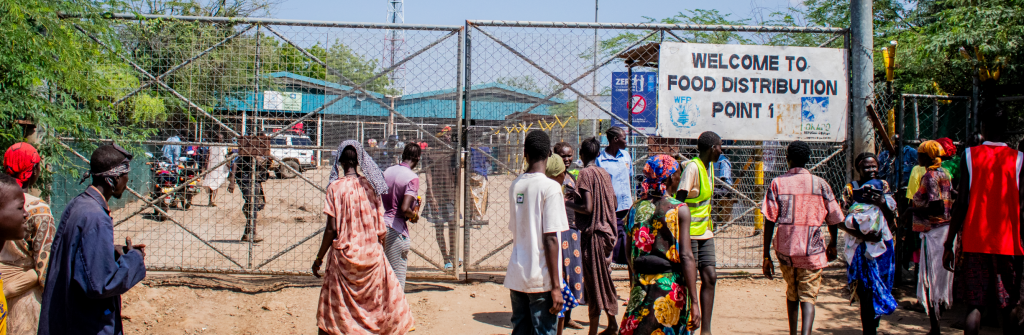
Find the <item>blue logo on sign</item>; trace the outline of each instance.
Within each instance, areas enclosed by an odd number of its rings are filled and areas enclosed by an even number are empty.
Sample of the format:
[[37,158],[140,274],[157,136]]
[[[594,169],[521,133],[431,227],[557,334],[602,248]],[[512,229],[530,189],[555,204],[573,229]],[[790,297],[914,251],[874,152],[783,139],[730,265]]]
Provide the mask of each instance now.
[[802,107],[801,114],[803,122],[815,122],[818,117],[825,117],[822,115],[828,112],[829,102],[829,97],[802,97]]
[[674,97],[672,110],[670,114],[671,116],[671,121],[674,126],[681,128],[690,128],[696,125],[696,121],[700,114],[699,108],[693,103],[691,97],[686,96],[684,97]]

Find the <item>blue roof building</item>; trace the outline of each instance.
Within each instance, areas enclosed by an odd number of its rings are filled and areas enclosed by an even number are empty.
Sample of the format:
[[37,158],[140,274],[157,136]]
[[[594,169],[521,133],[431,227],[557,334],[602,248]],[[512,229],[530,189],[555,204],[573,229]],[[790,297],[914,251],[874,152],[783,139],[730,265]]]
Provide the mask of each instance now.
[[[323,80],[303,76],[288,72],[277,72],[264,75],[279,86],[274,89],[283,92],[303,93],[301,111],[284,111],[263,109],[263,91],[257,95],[252,92],[242,93],[225,99],[227,103],[218,110],[237,111],[256,111],[260,113],[279,113],[278,117],[298,116],[307,114],[338,97],[342,93],[349,91],[351,87]],[[504,121],[508,116],[523,111],[541,101],[540,105],[529,113],[542,116],[548,115],[549,106],[565,103],[569,101],[554,98],[544,101],[544,95],[498,83],[486,83],[472,86],[470,103],[471,119],[478,121]],[[451,88],[396,97],[394,104],[395,110],[409,118],[419,118],[432,119],[444,123],[452,123],[456,116],[456,88]],[[362,120],[373,118],[387,118],[389,114],[388,110],[357,91],[328,106],[321,113],[325,115],[342,115],[355,116]],[[382,93],[369,92],[372,96],[387,103],[392,101]],[[397,123],[403,122],[396,118]]]

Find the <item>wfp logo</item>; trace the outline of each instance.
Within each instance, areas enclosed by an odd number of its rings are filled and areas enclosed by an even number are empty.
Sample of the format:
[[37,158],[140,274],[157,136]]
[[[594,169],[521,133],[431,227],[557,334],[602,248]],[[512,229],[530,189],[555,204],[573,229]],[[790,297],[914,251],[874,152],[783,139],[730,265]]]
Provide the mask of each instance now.
[[816,119],[820,117],[824,117],[823,114],[827,113],[829,106],[829,97],[801,97],[802,107],[801,114],[803,122],[816,122]]
[[700,114],[699,108],[693,103],[691,97],[685,96],[681,97],[674,97],[673,106],[670,114],[672,123],[675,127],[682,128],[690,128],[696,125],[696,121]]

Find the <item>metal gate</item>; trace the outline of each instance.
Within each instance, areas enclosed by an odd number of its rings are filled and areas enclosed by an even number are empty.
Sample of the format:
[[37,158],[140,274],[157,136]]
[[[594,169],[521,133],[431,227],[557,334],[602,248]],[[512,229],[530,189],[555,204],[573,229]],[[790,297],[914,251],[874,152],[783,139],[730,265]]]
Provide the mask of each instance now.
[[[348,23],[237,18],[179,17],[152,15],[113,15],[115,38],[103,38],[76,25],[72,17],[69,22],[131,67],[115,74],[134,84],[114,104],[157,103],[164,108],[164,120],[154,123],[149,141],[138,142],[148,154],[135,160],[132,183],[123,200],[112,203],[116,240],[128,236],[149,247],[146,261],[148,269],[204,272],[309,274],[325,228],[324,195],[333,160],[332,153],[342,140],[354,139],[362,143],[382,168],[397,164],[401,151],[397,141],[428,142],[422,169],[451,162],[443,157],[456,157],[462,108],[461,93],[462,27],[401,24]],[[409,270],[419,276],[452,276],[455,271],[442,271],[445,261],[436,247],[432,224],[424,222],[410,226],[413,235]],[[248,135],[268,135],[271,158],[267,164],[246,164],[235,149],[240,148],[239,137]],[[165,185],[160,183],[167,174],[150,168],[165,156],[189,157],[198,161],[197,174],[178,173]],[[454,200],[460,186],[454,172],[450,181],[439,180],[425,189]],[[85,162],[90,143],[105,140],[62,138],[68,150]],[[67,200],[82,189],[76,185],[57,185],[54,197]],[[455,203],[448,205],[451,233],[452,237],[459,235]],[[209,203],[207,190],[189,192],[205,185],[219,186],[215,208]],[[408,95],[406,88],[431,87],[431,91]],[[237,190],[228,189],[228,176],[239,177]],[[438,133],[445,126],[452,126],[451,139]],[[254,219],[255,235],[248,234],[247,218]],[[223,171],[233,164],[244,174]],[[193,161],[175,162],[188,170]],[[386,138],[389,133],[399,134],[399,140]],[[209,154],[197,150],[209,146]]]
[[[308,274],[324,231],[324,196],[335,148],[347,138],[360,141],[383,169],[398,163],[402,144],[426,147],[419,171],[424,209],[420,223],[411,224],[410,277],[456,277],[458,273],[505,269],[510,251],[508,186],[523,169],[522,140],[529,129],[546,129],[554,140],[577,148],[582,139],[601,135],[609,124],[580,119],[579,110],[585,106],[598,113],[611,115],[602,100],[613,71],[625,70],[619,57],[653,41],[697,42],[708,36],[743,36],[746,44],[755,39],[825,47],[845,46],[846,29],[836,28],[468,21],[466,26],[355,23],[117,14],[113,34],[98,35],[80,27],[76,28],[128,64],[124,69],[105,69],[128,84],[113,101],[124,108],[144,108],[157,114],[145,142],[133,143],[149,153],[134,163],[129,194],[112,204],[116,238],[130,237],[148,245],[147,266],[154,270],[268,274]],[[785,142],[730,141],[724,133],[732,176],[720,178],[714,213],[720,267],[760,266],[763,219],[758,210],[767,182],[785,172]],[[813,143],[812,171],[828,180],[836,191],[848,180],[848,151],[843,143]],[[165,156],[188,156],[208,161],[217,154],[188,155],[192,147],[226,151],[223,160],[216,158],[166,187],[144,161],[159,162]],[[683,139],[653,139],[636,132],[629,145],[639,174],[647,155],[661,153],[695,156],[696,146]],[[266,165],[238,164],[239,137],[251,135],[268,135],[272,160]],[[54,211],[83,189],[68,175],[54,185]],[[73,156],[85,163],[89,149],[106,138],[60,138]],[[216,183],[231,165],[246,167],[233,193],[225,190],[230,182]],[[210,206],[207,191],[187,192],[211,183],[218,188],[216,207]],[[247,218],[253,218],[258,244],[246,232]],[[809,34],[815,38],[771,38],[787,34]],[[264,203],[257,202],[258,185],[262,185]],[[191,197],[191,207],[179,201]]]
[[[553,142],[566,142],[577,150],[582,140],[592,136],[601,136],[609,124],[579,119],[577,111],[585,105],[595,112],[616,119],[633,133],[629,149],[634,160],[634,175],[640,175],[646,158],[652,154],[680,154],[688,158],[696,155],[696,145],[688,140],[648,137],[625,121],[613,115],[600,100],[609,93],[613,71],[627,71],[623,56],[632,52],[631,58],[657,61],[656,49],[645,47],[650,42],[706,42],[710,38],[741,37],[717,43],[775,41],[777,45],[793,45],[800,41],[805,46],[832,47],[844,45],[847,30],[842,28],[688,25],[684,24],[627,24],[559,22],[477,21],[467,21],[466,117],[470,120],[468,144],[478,171],[487,171],[486,179],[469,169],[466,177],[486,180],[486,192],[466,192],[466,213],[472,213],[474,203],[487,198],[487,209],[474,218],[468,217],[464,249],[467,271],[503,270],[510,254],[511,234],[507,228],[509,205],[507,189],[523,168],[522,139],[530,129],[541,129],[550,132]],[[713,217],[715,225],[718,267],[757,267],[761,265],[763,218],[759,211],[767,182],[786,172],[785,142],[730,141],[727,134],[721,134],[726,142],[725,155],[731,162],[732,175],[716,180],[722,189],[715,194]],[[847,165],[848,152],[843,143],[811,143],[814,151],[808,168],[830,182],[836,194],[848,180]],[[495,87],[519,91],[514,97],[519,106],[499,119],[489,114]],[[636,71],[658,72],[657,67],[635,66]],[[812,38],[776,38],[806,34]],[[473,188],[473,181],[467,180],[466,184]]]

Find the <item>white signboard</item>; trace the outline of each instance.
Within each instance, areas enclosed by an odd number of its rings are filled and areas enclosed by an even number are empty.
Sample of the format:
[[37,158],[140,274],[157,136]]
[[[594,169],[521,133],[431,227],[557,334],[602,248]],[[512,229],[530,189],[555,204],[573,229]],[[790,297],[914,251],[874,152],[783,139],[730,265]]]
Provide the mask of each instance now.
[[269,91],[264,91],[263,98],[263,109],[270,110],[295,111],[302,111],[302,94],[300,93]]
[[848,95],[847,57],[844,49],[796,47],[702,44],[665,42],[661,44],[659,65],[658,132],[660,136],[680,138],[695,138],[705,131],[715,131],[724,139],[765,141],[769,140],[844,141],[847,135]]

